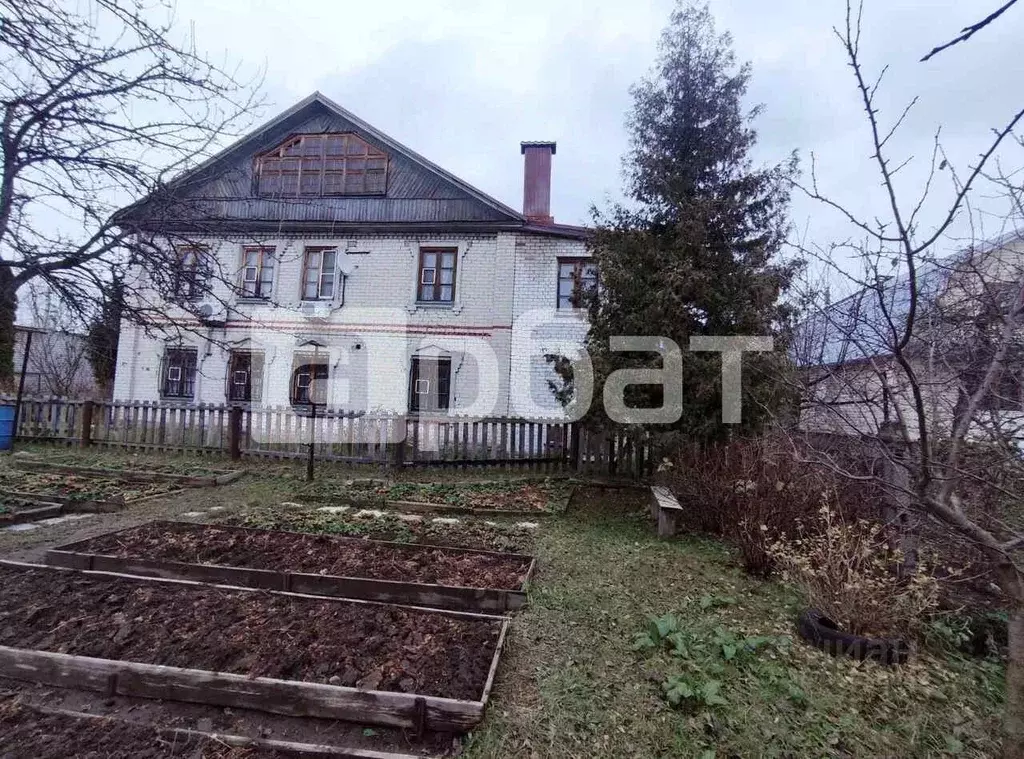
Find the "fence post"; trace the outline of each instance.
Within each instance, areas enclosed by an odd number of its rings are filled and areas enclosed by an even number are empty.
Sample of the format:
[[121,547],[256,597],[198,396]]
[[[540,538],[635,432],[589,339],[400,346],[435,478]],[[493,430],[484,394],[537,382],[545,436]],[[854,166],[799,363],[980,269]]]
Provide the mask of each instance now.
[[573,422],[570,426],[572,436],[570,458],[570,465],[573,471],[579,472],[581,459],[581,435],[582,427],[579,422]]
[[83,404],[82,411],[80,439],[80,448],[87,448],[91,446],[92,442],[92,435],[94,408],[94,402],[91,400],[86,400]]
[[240,461],[241,455],[242,408],[237,406],[230,407],[229,424],[229,450],[231,461]]

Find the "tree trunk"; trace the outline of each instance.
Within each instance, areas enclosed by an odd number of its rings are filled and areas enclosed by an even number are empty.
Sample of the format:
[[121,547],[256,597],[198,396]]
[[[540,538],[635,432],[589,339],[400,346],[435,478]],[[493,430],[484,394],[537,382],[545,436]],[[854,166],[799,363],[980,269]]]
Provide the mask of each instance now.
[[998,570],[1001,587],[1011,599],[1008,627],[1008,658],[1005,682],[1006,690],[1004,720],[1005,741],[1002,754],[1005,759],[1024,759],[1024,579],[1011,563],[1005,562]]
[[15,331],[14,327],[17,308],[17,293],[12,282],[13,277],[8,267],[0,266],[0,392],[14,393],[15,387],[14,348],[15,342]]

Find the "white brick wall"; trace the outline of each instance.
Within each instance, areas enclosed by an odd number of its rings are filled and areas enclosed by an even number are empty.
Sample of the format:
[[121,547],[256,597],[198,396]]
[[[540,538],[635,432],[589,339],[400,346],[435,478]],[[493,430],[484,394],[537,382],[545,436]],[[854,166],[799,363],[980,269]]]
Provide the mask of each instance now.
[[[586,255],[583,242],[531,234],[500,233],[493,235],[380,235],[333,238],[306,236],[205,240],[228,281],[239,267],[242,244],[274,245],[278,257],[271,305],[239,303],[226,281],[215,280],[213,305],[218,311],[227,302],[226,326],[210,328],[185,318],[181,311],[157,299],[169,317],[163,330],[146,332],[127,322],[122,327],[114,397],[123,400],[159,400],[161,359],[167,344],[180,344],[198,349],[195,402],[222,403],[226,400],[227,357],[232,347],[265,352],[264,404],[287,405],[294,353],[311,351],[300,344],[312,339],[326,346],[317,351],[330,357],[330,405],[349,409],[402,411],[407,408],[409,359],[415,351],[448,353],[452,358],[452,404],[455,411],[466,410],[485,389],[495,397],[487,409],[473,408],[476,413],[514,414],[508,395],[510,371],[513,388],[528,388],[551,416],[559,411],[545,384],[550,370],[539,354],[531,357],[522,339],[512,362],[512,318],[537,308],[550,310],[548,324],[534,332],[546,340],[561,338],[580,343],[586,327],[580,319],[555,313],[558,257]],[[316,321],[300,314],[300,284],[304,246],[337,246],[345,280],[343,305],[339,286],[328,318]],[[458,248],[455,301],[451,306],[416,305],[415,298],[420,246]],[[470,353],[484,344],[492,347],[498,375],[481,383],[481,367]]]

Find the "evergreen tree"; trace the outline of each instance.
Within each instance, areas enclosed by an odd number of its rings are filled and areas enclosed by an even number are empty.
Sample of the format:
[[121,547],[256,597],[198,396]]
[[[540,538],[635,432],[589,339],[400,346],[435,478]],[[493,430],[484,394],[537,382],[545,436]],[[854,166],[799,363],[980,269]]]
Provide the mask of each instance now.
[[[786,233],[789,191],[796,168],[796,158],[778,166],[755,169],[750,154],[757,140],[752,124],[761,108],[746,110],[743,102],[750,76],[750,65],[737,65],[729,34],[717,35],[708,5],[680,4],[663,34],[658,62],[652,75],[632,88],[634,103],[628,122],[632,143],[625,160],[626,194],[631,202],[614,206],[604,213],[594,210],[596,231],[590,245],[600,274],[600,289],[577,296],[591,317],[587,344],[595,369],[595,399],[589,421],[594,427],[607,424],[600,401],[604,379],[615,369],[627,367],[661,368],[661,358],[655,354],[610,353],[608,340],[611,335],[653,335],[669,337],[683,349],[683,416],[672,428],[696,439],[721,435],[721,358],[718,354],[688,352],[690,336],[778,335],[789,314],[779,300],[795,271],[777,260]],[[766,408],[780,403],[769,366],[781,359],[777,354],[744,354],[744,425],[756,425]],[[661,406],[660,386],[631,386],[626,397],[630,407]],[[572,369],[564,360],[555,366],[565,383],[555,391],[564,402],[572,392]]]

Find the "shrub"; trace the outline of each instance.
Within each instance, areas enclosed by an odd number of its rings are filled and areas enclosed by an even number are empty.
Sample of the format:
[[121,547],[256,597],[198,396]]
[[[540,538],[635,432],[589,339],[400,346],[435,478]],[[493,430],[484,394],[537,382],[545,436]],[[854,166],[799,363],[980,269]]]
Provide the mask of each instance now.
[[[863,519],[846,519],[830,504],[836,494],[826,492],[813,524],[805,525],[798,523],[795,532],[774,535],[767,547],[768,552],[781,569],[784,577],[802,589],[812,606],[819,609],[845,630],[855,634],[882,636],[920,634],[931,614],[938,609],[939,583],[922,560],[900,577],[895,570],[902,558],[887,547],[882,525]],[[770,530],[765,525],[762,531],[771,536]]]
[[[756,576],[768,576],[774,568],[774,559],[767,550],[765,525],[770,535],[792,531],[799,520],[810,526],[821,504],[821,494],[827,490],[837,493],[839,503],[871,510],[878,501],[878,495],[869,484],[840,476],[820,467],[811,466],[799,460],[789,441],[768,436],[707,447],[696,445],[683,446],[660,467],[662,481],[671,488],[684,508],[683,527],[694,532],[707,533],[726,538],[740,549],[745,569]],[[856,468],[861,462],[847,461]]]

